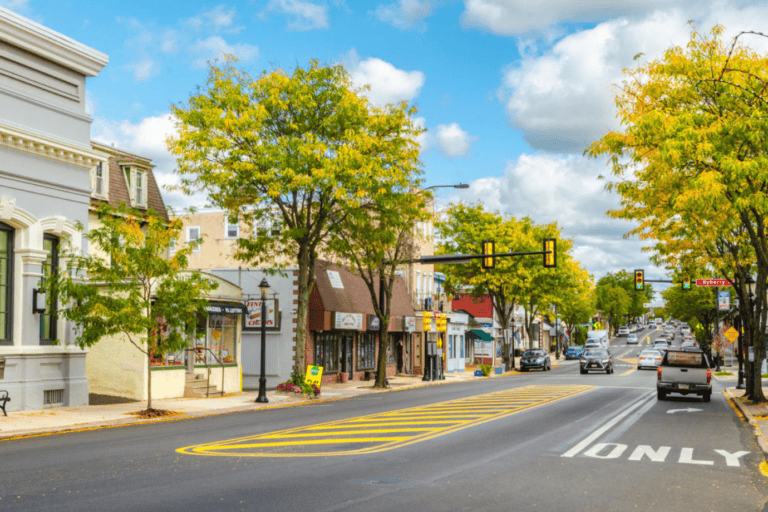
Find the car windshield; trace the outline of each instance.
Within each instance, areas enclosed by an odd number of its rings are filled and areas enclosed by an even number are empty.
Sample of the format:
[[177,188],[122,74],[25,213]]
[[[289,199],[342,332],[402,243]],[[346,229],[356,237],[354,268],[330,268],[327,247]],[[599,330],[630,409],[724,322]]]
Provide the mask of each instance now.
[[524,356],[531,357],[540,357],[544,356],[544,351],[542,350],[529,350],[524,353]]
[[609,353],[605,350],[588,350],[585,354],[586,356],[607,357]]
[[641,353],[641,357],[660,357],[660,352],[652,350],[646,350]]

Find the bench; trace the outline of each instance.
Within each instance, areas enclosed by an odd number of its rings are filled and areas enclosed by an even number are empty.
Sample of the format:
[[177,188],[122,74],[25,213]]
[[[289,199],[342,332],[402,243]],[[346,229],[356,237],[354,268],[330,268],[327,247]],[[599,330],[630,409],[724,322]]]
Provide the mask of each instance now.
[[8,392],[4,390],[0,390],[0,402],[2,402],[2,406],[1,404],[0,406],[2,409],[5,416],[7,416],[6,410],[6,406],[7,402],[11,401],[10,397],[8,396]]

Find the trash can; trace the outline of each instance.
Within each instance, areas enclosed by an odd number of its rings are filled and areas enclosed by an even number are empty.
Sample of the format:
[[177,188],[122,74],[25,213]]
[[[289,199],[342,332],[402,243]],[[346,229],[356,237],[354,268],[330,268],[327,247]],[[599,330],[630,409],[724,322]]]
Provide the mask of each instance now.
[[4,377],[4,372],[6,360],[5,357],[0,357],[0,379],[3,379]]

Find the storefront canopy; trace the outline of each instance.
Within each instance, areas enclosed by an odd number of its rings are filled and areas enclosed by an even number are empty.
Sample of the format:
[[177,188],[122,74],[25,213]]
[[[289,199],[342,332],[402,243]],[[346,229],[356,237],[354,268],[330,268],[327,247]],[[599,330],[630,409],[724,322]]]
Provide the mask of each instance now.
[[491,335],[480,329],[472,329],[465,332],[467,339],[472,340],[476,340],[486,342],[492,342],[493,338]]

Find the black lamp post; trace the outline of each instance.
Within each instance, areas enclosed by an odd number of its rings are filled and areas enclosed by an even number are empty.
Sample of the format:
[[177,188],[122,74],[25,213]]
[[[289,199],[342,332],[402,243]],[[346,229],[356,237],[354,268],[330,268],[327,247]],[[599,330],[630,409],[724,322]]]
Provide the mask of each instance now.
[[259,285],[261,300],[261,348],[260,367],[259,390],[259,394],[255,402],[260,403],[267,403],[269,402],[266,395],[265,356],[266,334],[266,302],[269,289],[269,285],[265,277],[264,277]]
[[558,314],[557,305],[555,305],[555,326],[556,334],[555,332],[556,340],[556,360],[560,360],[560,348],[559,329]]
[[[737,389],[746,389],[744,380],[745,376],[744,367],[743,340],[743,336],[741,332],[738,341],[738,359],[739,365]],[[748,291],[748,301],[747,306],[750,313],[751,314],[753,310],[753,306],[755,282],[751,275],[747,275],[745,281]],[[742,323],[741,321],[743,331],[743,320]]]

